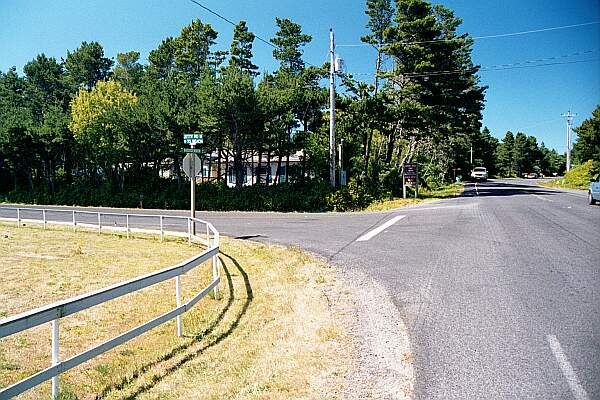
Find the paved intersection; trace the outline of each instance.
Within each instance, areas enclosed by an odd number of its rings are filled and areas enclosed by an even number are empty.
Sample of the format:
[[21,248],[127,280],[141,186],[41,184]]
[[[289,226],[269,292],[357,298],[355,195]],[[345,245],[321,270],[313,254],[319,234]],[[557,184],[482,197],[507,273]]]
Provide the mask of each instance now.
[[[584,194],[541,188],[528,181],[512,180],[468,184],[463,197],[380,213],[289,213],[199,213],[199,217],[210,221],[226,236],[297,246],[324,257],[341,268],[357,269],[370,275],[387,289],[410,331],[416,374],[416,399],[600,399],[600,206],[587,206]],[[133,222],[141,225],[156,225],[156,220],[146,217]],[[146,214],[163,213],[181,215],[185,213],[142,210]],[[175,221],[164,222],[175,229]],[[9,212],[0,208],[0,217]]]

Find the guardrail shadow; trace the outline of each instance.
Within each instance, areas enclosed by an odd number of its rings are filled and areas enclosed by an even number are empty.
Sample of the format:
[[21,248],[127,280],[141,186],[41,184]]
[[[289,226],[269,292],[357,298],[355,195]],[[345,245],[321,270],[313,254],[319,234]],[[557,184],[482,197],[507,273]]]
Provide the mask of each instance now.
[[[132,393],[120,399],[131,400],[150,390],[164,379],[174,373],[181,367],[228,337],[239,325],[242,318],[246,313],[253,299],[253,292],[248,275],[234,257],[220,251],[220,259],[223,272],[226,276],[229,295],[227,302],[219,314],[207,328],[198,333],[186,336],[192,339],[184,344],[175,347],[170,351],[157,359],[142,366],[128,376],[122,378],[118,383],[106,386],[95,399],[105,399],[111,392],[124,390],[128,387],[135,385],[135,381],[155,367],[170,360],[179,355],[185,354],[180,360],[163,371],[152,376],[149,383],[143,384]],[[227,329],[218,336],[198,349],[192,349],[216,329],[230,310],[236,298],[232,276],[226,263],[221,256],[228,258],[243,278],[246,299],[243,305]]]

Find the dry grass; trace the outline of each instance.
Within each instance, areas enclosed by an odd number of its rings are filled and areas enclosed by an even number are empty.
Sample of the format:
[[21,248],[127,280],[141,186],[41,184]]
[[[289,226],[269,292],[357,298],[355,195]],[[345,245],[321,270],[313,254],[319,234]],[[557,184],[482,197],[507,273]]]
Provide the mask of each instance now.
[[[183,317],[185,338],[176,338],[174,320],[157,328],[84,364],[61,376],[63,398],[95,399],[173,399],[336,398],[343,385],[343,377],[354,352],[349,336],[331,313],[323,289],[336,280],[330,268],[298,250],[247,242],[224,239],[221,246],[222,277],[221,300],[205,298]],[[0,224],[0,261],[3,271],[0,287],[0,318],[44,304],[98,288],[176,263],[200,251],[179,240],[162,243],[155,239],[141,238],[128,240],[116,235],[99,236],[93,233],[13,227]],[[61,319],[61,359],[69,357],[168,310],[175,305],[174,282],[166,282],[74,315]],[[46,324],[0,340],[0,387],[13,383],[50,365],[50,326]],[[182,277],[184,300],[205,286],[211,280],[209,264]],[[24,399],[48,398],[49,382],[20,396]]]
[[419,199],[414,199],[414,192],[409,193],[406,199],[402,198],[397,198],[376,202],[367,207],[365,211],[386,211],[394,209],[436,200],[455,197],[461,194],[464,189],[464,183],[455,183],[436,190],[423,190],[419,192]]

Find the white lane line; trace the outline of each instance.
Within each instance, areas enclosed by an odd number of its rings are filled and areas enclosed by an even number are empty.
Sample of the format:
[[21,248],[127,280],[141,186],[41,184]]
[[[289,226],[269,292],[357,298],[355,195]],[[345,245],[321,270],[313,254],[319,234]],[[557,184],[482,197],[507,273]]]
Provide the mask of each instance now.
[[539,195],[535,194],[532,195],[535,196],[535,197],[549,202],[553,202],[553,200],[549,199]]
[[405,215],[399,215],[389,220],[380,226],[368,232],[357,239],[355,240],[358,241],[367,241],[373,237],[380,233],[397,222],[407,216]]
[[560,343],[554,335],[547,335],[546,338],[553,353],[559,364],[560,368],[568,383],[573,395],[576,400],[590,400],[585,390],[582,386],[576,374],[562,349]]
[[581,198],[587,198],[587,195],[583,194],[574,193],[568,192],[560,192],[560,193],[569,195]]

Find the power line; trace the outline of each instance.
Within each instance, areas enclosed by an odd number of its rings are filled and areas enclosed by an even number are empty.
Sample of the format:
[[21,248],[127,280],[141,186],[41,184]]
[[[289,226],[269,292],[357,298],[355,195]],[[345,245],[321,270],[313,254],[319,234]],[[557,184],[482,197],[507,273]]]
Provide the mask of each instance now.
[[[595,61],[599,60],[600,58],[594,58],[582,60],[577,60],[558,62],[548,62],[564,58],[590,54],[598,51],[598,49],[592,49],[568,54],[533,60],[529,60],[506,64],[500,64],[480,67],[479,72],[480,72],[515,69],[537,67],[555,65],[570,64]],[[464,69],[460,70],[448,70],[434,71],[419,73],[410,73],[404,74],[404,76],[411,77],[419,77],[465,73]],[[359,75],[374,76],[374,73],[358,73],[350,75]]]
[[[195,0],[189,0],[193,3],[197,5],[221,19],[234,26],[238,25],[226,17],[225,17]],[[252,32],[255,38],[264,43],[272,47],[277,50],[281,50],[282,49],[271,42]],[[308,65],[316,68],[320,68],[315,65],[307,61],[303,61]]]
[[[476,40],[495,38],[509,37],[537,33],[573,28],[586,26],[600,24],[600,21],[592,21],[590,22],[545,28],[516,32],[479,36],[471,37],[471,39]],[[458,38],[446,39],[438,39],[426,41],[401,42],[399,43],[405,45],[414,44],[424,44],[431,43],[452,41],[457,39]],[[366,43],[359,44],[347,44],[337,45],[337,47],[358,47],[373,46],[372,44]],[[389,45],[387,43],[382,45]]]
[[[227,18],[207,7],[195,0],[189,0],[193,3],[197,5],[221,19],[225,21],[234,26],[238,25],[237,24]],[[266,44],[269,45],[274,48],[280,50],[279,47],[257,35],[257,34],[253,33],[253,34],[257,39]]]

